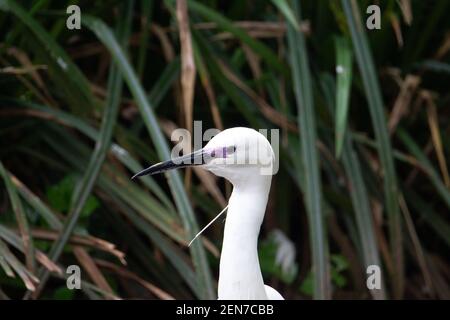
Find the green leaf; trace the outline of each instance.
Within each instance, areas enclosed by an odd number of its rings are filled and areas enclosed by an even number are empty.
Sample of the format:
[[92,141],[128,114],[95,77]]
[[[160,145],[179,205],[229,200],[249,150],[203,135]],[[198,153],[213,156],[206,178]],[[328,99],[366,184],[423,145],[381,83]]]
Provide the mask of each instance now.
[[349,41],[346,38],[340,37],[335,38],[336,52],[336,71],[337,75],[336,86],[336,100],[335,133],[336,158],[340,157],[344,140],[347,124],[350,90],[352,78],[352,54]]
[[332,279],[334,284],[339,288],[341,288],[345,287],[347,283],[347,279],[342,274],[337,271],[333,269],[332,268],[331,275]]
[[342,4],[351,34],[355,54],[361,74],[377,142],[381,165],[383,171],[384,183],[384,195],[386,203],[386,209],[389,221],[390,247],[394,262],[395,271],[391,275],[393,285],[396,298],[401,298],[403,291],[404,276],[403,255],[403,250],[401,230],[401,219],[398,200],[399,198],[397,180],[389,134],[387,127],[383,104],[382,96],[377,78],[377,74],[365,32],[365,29],[361,22],[358,5],[356,1],[342,0]]
[[90,195],[86,201],[85,205],[81,212],[80,216],[82,217],[86,217],[90,216],[92,212],[93,212],[98,208],[100,204],[98,200],[94,196]]
[[294,264],[290,270],[285,271],[281,266],[277,264],[276,259],[276,255],[278,248],[276,243],[273,237],[269,237],[260,243],[258,251],[260,266],[263,273],[275,277],[283,282],[287,284],[291,284],[295,279],[297,275],[298,269],[297,264]]
[[[69,211],[71,203],[71,198],[75,188],[76,183],[76,179],[75,175],[71,174],[64,177],[61,181],[47,189],[47,197],[51,206],[56,210],[65,213]],[[86,201],[85,205],[81,211],[81,217],[87,217],[99,207],[99,203],[97,199],[94,195],[90,195]]]
[[53,296],[52,298],[58,300],[72,300],[74,297],[75,290],[71,290],[66,287],[60,287],[54,291]]
[[342,255],[338,254],[334,254],[329,258],[331,259],[332,267],[335,271],[340,272],[347,270],[349,266],[349,264],[345,257]]
[[46,193],[50,206],[54,208],[55,210],[66,213],[69,210],[71,197],[74,187],[75,180],[73,175],[68,175],[63,178],[60,182],[48,188]]
[[309,296],[313,296],[314,292],[314,280],[313,273],[310,271],[302,282],[300,287],[299,290],[304,294]]
[[331,275],[333,283],[339,288],[342,288],[346,286],[347,282],[347,278],[342,274],[348,269],[349,265],[348,261],[346,259],[343,255],[335,254],[331,256],[331,263],[332,267],[331,271]]
[[[298,124],[300,129],[300,133],[302,164],[305,175],[305,184],[303,190],[305,198],[309,224],[310,228],[310,240],[312,248],[312,259],[314,274],[314,297],[317,299],[331,299],[330,271],[328,261],[328,242],[323,208],[322,207],[322,196],[319,166],[320,164],[316,144],[317,137],[314,104],[312,94],[313,91],[308,63],[308,59],[307,50],[303,33],[297,31],[288,23],[288,45],[293,76],[294,88],[298,112]],[[299,4],[296,0],[295,4],[298,20],[301,21]]]

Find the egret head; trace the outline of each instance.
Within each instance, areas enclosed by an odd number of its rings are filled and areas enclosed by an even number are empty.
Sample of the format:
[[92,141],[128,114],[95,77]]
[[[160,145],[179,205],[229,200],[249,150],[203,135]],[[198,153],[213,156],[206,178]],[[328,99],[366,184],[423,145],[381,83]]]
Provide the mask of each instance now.
[[242,180],[246,180],[257,175],[273,175],[273,165],[275,158],[273,150],[269,142],[264,135],[255,130],[241,127],[224,130],[211,139],[203,149],[211,157],[205,163],[203,167],[218,176],[223,177],[234,184]]
[[269,142],[264,135],[253,129],[241,127],[237,127],[224,130],[215,136],[207,143],[205,147],[190,154],[156,164],[136,174],[133,178],[149,174],[154,174],[173,169],[191,166],[198,166],[210,171],[216,175],[225,178],[235,185],[242,181],[247,181],[256,175],[265,176],[269,176],[275,173],[274,168],[275,156],[272,148]]

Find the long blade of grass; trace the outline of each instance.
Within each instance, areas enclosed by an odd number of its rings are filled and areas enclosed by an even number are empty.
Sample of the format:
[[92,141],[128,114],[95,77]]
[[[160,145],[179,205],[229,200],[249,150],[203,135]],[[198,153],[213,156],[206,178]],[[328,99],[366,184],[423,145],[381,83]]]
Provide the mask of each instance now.
[[335,41],[336,51],[336,72],[337,76],[336,85],[336,102],[335,125],[335,148],[336,159],[340,157],[342,151],[342,147],[344,143],[348,115],[349,105],[350,88],[352,79],[352,54],[350,44],[346,38],[342,37],[338,37]]
[[[130,90],[136,101],[149,133],[154,143],[160,159],[170,159],[170,153],[169,148],[153,111],[142,87],[136,75],[111,31],[102,21],[92,17],[85,16],[83,22],[88,28],[94,32],[102,43],[107,47],[117,64],[121,72],[127,83]],[[188,235],[193,237],[198,231],[198,226],[191,206],[179,175],[177,171],[168,171],[166,175],[170,187],[185,228]],[[199,242],[190,247],[196,271],[198,282],[201,289],[203,298],[213,298],[215,295],[213,289],[211,274],[203,246]]]
[[[310,229],[310,238],[312,249],[312,258],[314,281],[314,298],[319,299],[331,299],[331,288],[329,262],[329,253],[327,235],[323,209],[322,206],[322,196],[318,154],[316,146],[316,127],[314,107],[312,92],[311,76],[309,71],[307,50],[303,33],[295,30],[295,27],[288,23],[288,43],[295,95],[297,103],[298,113],[298,124],[300,129],[301,151],[302,163],[305,175],[305,179],[304,192]],[[295,12],[297,16],[297,20],[301,22],[301,18],[300,5],[295,1]]]
[[[350,181],[350,195],[356,218],[359,239],[361,242],[361,252],[364,262],[364,271],[371,265],[376,265],[381,266],[381,261],[379,256],[379,252],[376,239],[374,223],[367,190],[363,177],[362,170],[359,158],[354,149],[351,134],[347,134],[343,139],[342,159],[346,173]],[[328,75],[324,75],[321,82],[325,98],[329,106],[329,110],[333,113],[338,111],[338,108],[334,109],[333,105],[337,104],[338,100],[332,101],[334,94],[337,98],[338,94],[333,92],[333,79]],[[370,290],[370,292],[375,299],[386,299],[386,289],[384,285],[384,279],[382,279],[381,290]],[[346,90],[348,96],[349,94],[351,83],[346,81],[336,86],[336,90]]]
[[386,209],[389,220],[390,245],[395,267],[395,271],[391,276],[393,284],[395,298],[401,298],[403,294],[404,284],[403,249],[401,231],[401,218],[399,210],[397,178],[392,154],[392,150],[384,112],[383,103],[381,93],[377,79],[377,74],[359,13],[359,8],[356,1],[342,0],[342,4],[347,21],[350,30],[355,53],[361,74],[377,142],[379,143],[378,151],[383,172],[384,184],[384,193],[386,205]]

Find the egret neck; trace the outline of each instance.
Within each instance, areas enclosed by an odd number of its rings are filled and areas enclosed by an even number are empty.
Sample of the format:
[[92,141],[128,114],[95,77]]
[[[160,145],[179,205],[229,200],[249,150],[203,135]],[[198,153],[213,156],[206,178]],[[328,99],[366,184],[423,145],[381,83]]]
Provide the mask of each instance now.
[[258,171],[250,179],[246,179],[234,182],[233,191],[229,200],[227,215],[225,225],[223,244],[221,253],[220,264],[218,290],[218,299],[266,299],[268,298],[264,289],[264,284],[260,268],[257,246],[257,242],[260,229],[266,208],[272,177],[269,175],[261,175]]

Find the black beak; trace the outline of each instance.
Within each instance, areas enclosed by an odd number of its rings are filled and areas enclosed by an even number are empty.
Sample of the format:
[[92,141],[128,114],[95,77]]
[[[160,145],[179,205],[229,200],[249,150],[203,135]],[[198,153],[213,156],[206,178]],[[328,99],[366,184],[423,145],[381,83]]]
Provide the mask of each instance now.
[[131,179],[142,176],[147,175],[151,175],[161,173],[169,170],[176,169],[205,164],[205,156],[206,154],[203,148],[192,153],[176,158],[172,160],[169,160],[155,164],[135,174]]

